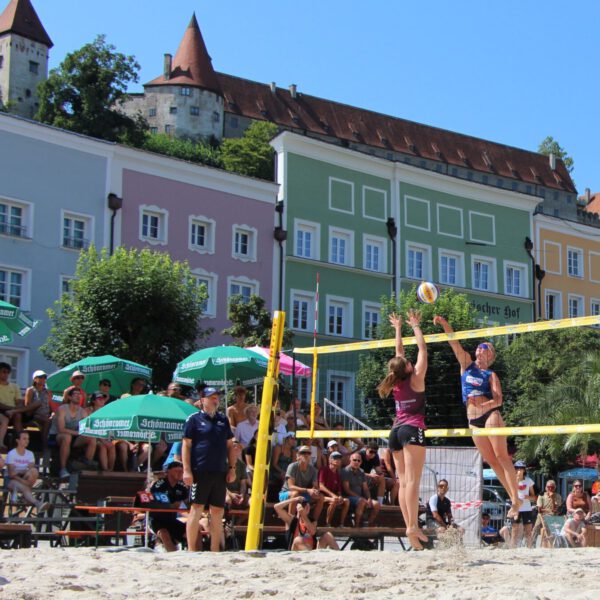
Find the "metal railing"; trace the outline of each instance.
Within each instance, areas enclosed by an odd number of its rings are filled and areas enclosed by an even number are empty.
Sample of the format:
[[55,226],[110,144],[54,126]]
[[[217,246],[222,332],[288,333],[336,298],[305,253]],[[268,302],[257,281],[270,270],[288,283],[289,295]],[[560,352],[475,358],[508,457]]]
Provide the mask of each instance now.
[[[374,429],[333,402],[331,402],[328,398],[324,397],[323,400],[323,415],[330,427],[333,427],[334,423],[343,423],[343,430],[370,430]],[[387,447],[388,440],[383,438],[379,438],[380,444]]]

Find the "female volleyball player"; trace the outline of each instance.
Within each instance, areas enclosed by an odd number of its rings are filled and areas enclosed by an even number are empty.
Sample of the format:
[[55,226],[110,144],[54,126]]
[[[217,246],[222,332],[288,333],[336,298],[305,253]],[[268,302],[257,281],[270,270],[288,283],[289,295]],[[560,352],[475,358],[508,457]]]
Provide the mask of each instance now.
[[413,330],[417,343],[418,351],[417,360],[414,366],[405,356],[401,331],[402,319],[393,313],[389,319],[395,331],[396,356],[388,362],[388,373],[377,389],[381,398],[386,398],[392,390],[395,403],[396,416],[389,438],[389,447],[392,451],[399,482],[399,502],[407,529],[407,536],[414,550],[424,550],[420,542],[429,540],[418,527],[419,495],[419,487],[426,454],[424,430],[425,430],[425,376],[427,369],[427,348],[420,326],[421,314],[416,311],[408,310],[407,321]]
[[[498,376],[490,368],[496,357],[494,346],[488,342],[479,344],[475,352],[475,361],[456,339],[448,341],[460,365],[463,402],[466,406],[469,427],[479,428],[488,427],[505,427],[499,408],[502,404],[502,390]],[[508,516],[517,517],[521,502],[518,496],[518,488],[515,469],[508,453],[506,437],[500,436],[474,436],[473,440],[483,459],[494,471],[509,495],[512,503]],[[441,325],[445,333],[454,333],[453,329],[443,317],[436,315],[433,320],[434,324]]]

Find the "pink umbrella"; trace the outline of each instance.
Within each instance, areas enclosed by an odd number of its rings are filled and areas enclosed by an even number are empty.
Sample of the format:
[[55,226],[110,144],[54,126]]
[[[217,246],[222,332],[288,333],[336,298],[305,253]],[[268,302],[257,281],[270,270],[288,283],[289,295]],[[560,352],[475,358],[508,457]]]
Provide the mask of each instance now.
[[[281,374],[288,376],[291,376],[294,371],[297,377],[311,377],[312,369],[297,360],[295,361],[290,357],[282,353],[280,353],[279,369]],[[255,346],[246,348],[268,359],[270,356],[270,348]]]

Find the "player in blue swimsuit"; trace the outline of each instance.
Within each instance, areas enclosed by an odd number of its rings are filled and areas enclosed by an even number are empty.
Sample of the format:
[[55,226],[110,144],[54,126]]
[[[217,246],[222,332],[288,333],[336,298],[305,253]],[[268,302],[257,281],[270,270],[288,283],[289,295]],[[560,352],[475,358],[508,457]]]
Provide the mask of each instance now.
[[[471,428],[498,427],[505,427],[499,408],[502,404],[502,389],[498,376],[490,368],[496,357],[494,346],[488,342],[480,344],[475,351],[475,361],[457,340],[451,340],[449,343],[461,367],[461,380],[463,400],[466,407],[469,424]],[[509,495],[512,503],[508,516],[517,516],[520,504],[516,474],[512,461],[508,453],[506,436],[474,436],[473,440],[483,459],[494,471]],[[453,329],[443,317],[436,315],[432,322],[443,327],[445,333],[454,333]]]

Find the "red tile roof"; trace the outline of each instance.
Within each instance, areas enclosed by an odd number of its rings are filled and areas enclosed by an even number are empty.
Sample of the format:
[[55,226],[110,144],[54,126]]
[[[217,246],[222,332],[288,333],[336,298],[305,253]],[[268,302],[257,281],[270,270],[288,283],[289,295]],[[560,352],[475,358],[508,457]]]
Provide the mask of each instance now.
[[293,98],[290,91],[278,88],[272,93],[271,86],[217,72],[225,103],[225,111],[258,120],[267,120],[289,129],[302,130],[322,136],[328,136],[353,143],[358,143],[436,161],[442,161],[454,166],[476,170],[497,177],[516,179],[531,185],[539,185],[575,193],[576,189],[562,161],[556,160],[556,170],[551,170],[548,156],[461,134],[299,93]]
[[595,213],[600,214],[600,193],[596,193],[591,195],[590,201],[585,207],[586,211]]
[[182,85],[192,87],[200,87],[221,94],[218,80],[213,69],[211,59],[208,53],[199,28],[195,14],[194,14],[185,32],[176,54],[172,62],[172,67],[169,80],[161,76],[149,82],[144,86],[169,85]]
[[39,42],[51,48],[53,44],[30,1],[31,0],[11,0],[0,16],[0,35],[10,33],[14,33],[22,36],[28,39]]

